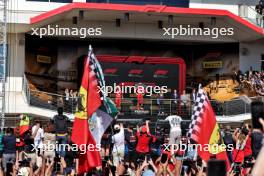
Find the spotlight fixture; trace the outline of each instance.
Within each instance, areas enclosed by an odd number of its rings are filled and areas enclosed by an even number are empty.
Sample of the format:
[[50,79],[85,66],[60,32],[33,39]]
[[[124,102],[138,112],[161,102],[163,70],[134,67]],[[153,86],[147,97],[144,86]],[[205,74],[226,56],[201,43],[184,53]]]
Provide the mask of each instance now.
[[121,19],[116,19],[116,27],[120,27],[121,25]]
[[173,17],[174,16],[170,15],[168,17],[168,23],[170,26],[173,25]]
[[77,21],[77,16],[73,16],[75,17],[72,17],[72,23],[76,25],[78,20]]
[[159,20],[158,23],[158,28],[161,29],[163,28],[163,21]]
[[124,19],[125,21],[129,21],[130,18],[129,13],[125,13],[124,15]]
[[199,22],[198,26],[200,27],[198,28],[204,29],[204,23],[203,22]]
[[216,17],[211,17],[211,25],[214,26],[216,25]]
[[79,12],[79,19],[82,20],[83,20],[84,16],[84,12],[85,11],[81,10]]

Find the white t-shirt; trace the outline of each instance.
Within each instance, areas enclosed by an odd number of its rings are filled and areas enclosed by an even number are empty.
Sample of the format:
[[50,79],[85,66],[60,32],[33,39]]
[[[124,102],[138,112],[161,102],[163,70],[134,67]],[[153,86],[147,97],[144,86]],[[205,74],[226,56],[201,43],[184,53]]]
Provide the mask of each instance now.
[[54,149],[56,145],[56,135],[52,133],[46,133],[48,132],[44,133],[43,145],[44,151],[48,151],[50,152],[54,151]]
[[114,152],[118,150],[124,150],[125,146],[125,141],[124,128],[121,127],[120,130],[121,131],[112,136],[112,143],[114,144],[113,148],[113,152]]
[[181,123],[182,119],[181,117],[176,115],[171,115],[173,116],[168,116],[165,120],[169,121],[171,129],[170,127],[170,131],[176,131],[181,130]]
[[[37,132],[35,137],[34,138],[34,143],[35,147],[39,148],[43,148],[43,145],[42,140],[44,137],[44,130],[41,128],[39,128]],[[33,126],[32,129],[32,135],[33,135],[36,129],[36,126]]]

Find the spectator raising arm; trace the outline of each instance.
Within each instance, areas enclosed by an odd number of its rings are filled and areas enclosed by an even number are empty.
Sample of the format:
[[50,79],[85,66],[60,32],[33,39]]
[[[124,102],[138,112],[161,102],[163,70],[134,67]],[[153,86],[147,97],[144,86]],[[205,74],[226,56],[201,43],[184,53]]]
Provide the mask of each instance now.
[[255,163],[255,166],[253,168],[252,175],[255,176],[264,176],[263,164],[264,162],[264,147],[262,147],[262,148]]
[[136,176],[141,176],[143,171],[146,166],[148,166],[148,164],[146,158],[145,159],[141,166],[139,166],[136,172]]
[[232,136],[234,141],[237,142],[239,133],[239,128],[236,128]]
[[[255,166],[253,167],[252,174],[254,176],[264,176],[263,164],[264,162],[264,147],[263,145],[259,154],[255,163]],[[264,131],[264,121],[261,117],[259,120],[262,125]]]
[[124,128],[123,123],[120,123],[120,130],[123,134],[124,132]]
[[150,132],[149,127],[149,120],[146,121],[146,126],[147,134],[151,133]]
[[150,160],[148,162],[153,169],[155,173],[156,175],[158,171],[158,170],[155,165],[152,159],[150,157]]
[[35,138],[37,134],[39,127],[40,129],[40,124],[36,124],[35,127],[32,128],[32,137]]
[[140,133],[140,129],[138,125],[137,126],[137,133],[139,134]]

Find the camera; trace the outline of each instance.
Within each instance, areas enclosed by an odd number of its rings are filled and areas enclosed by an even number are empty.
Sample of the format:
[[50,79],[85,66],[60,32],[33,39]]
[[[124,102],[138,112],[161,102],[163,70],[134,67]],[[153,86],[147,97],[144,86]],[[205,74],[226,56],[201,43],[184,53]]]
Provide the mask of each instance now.
[[30,164],[31,158],[27,158],[21,161],[19,161],[19,167],[22,167],[20,168],[25,167],[30,167]]
[[245,135],[246,137],[248,135],[249,131],[246,127],[244,127],[241,129],[241,133]]
[[243,168],[252,168],[254,165],[253,158],[252,157],[247,159],[245,157],[245,160],[243,166]]
[[234,175],[237,176],[239,176],[241,172],[241,166],[236,164],[233,166]]
[[137,159],[136,161],[138,165],[139,163],[139,165],[143,163],[143,160],[142,159]]

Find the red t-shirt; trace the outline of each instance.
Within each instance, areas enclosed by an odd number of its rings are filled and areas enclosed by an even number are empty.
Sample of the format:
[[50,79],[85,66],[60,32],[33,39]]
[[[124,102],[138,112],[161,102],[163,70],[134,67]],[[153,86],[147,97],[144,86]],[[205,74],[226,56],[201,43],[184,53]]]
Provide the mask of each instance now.
[[141,93],[137,93],[137,98],[138,100],[142,100],[143,98],[143,94]]
[[149,134],[141,134],[138,132],[137,131],[136,136],[138,141],[136,147],[136,151],[142,153],[148,153],[150,149],[150,142],[152,142],[152,136]]
[[246,144],[244,150],[244,155],[245,157],[248,156],[252,155],[251,141],[251,136],[249,136],[246,142]]
[[235,149],[233,151],[233,158],[234,162],[241,163],[244,161],[244,151]]
[[122,96],[121,90],[120,92],[117,92],[116,94],[116,98],[121,98]]

